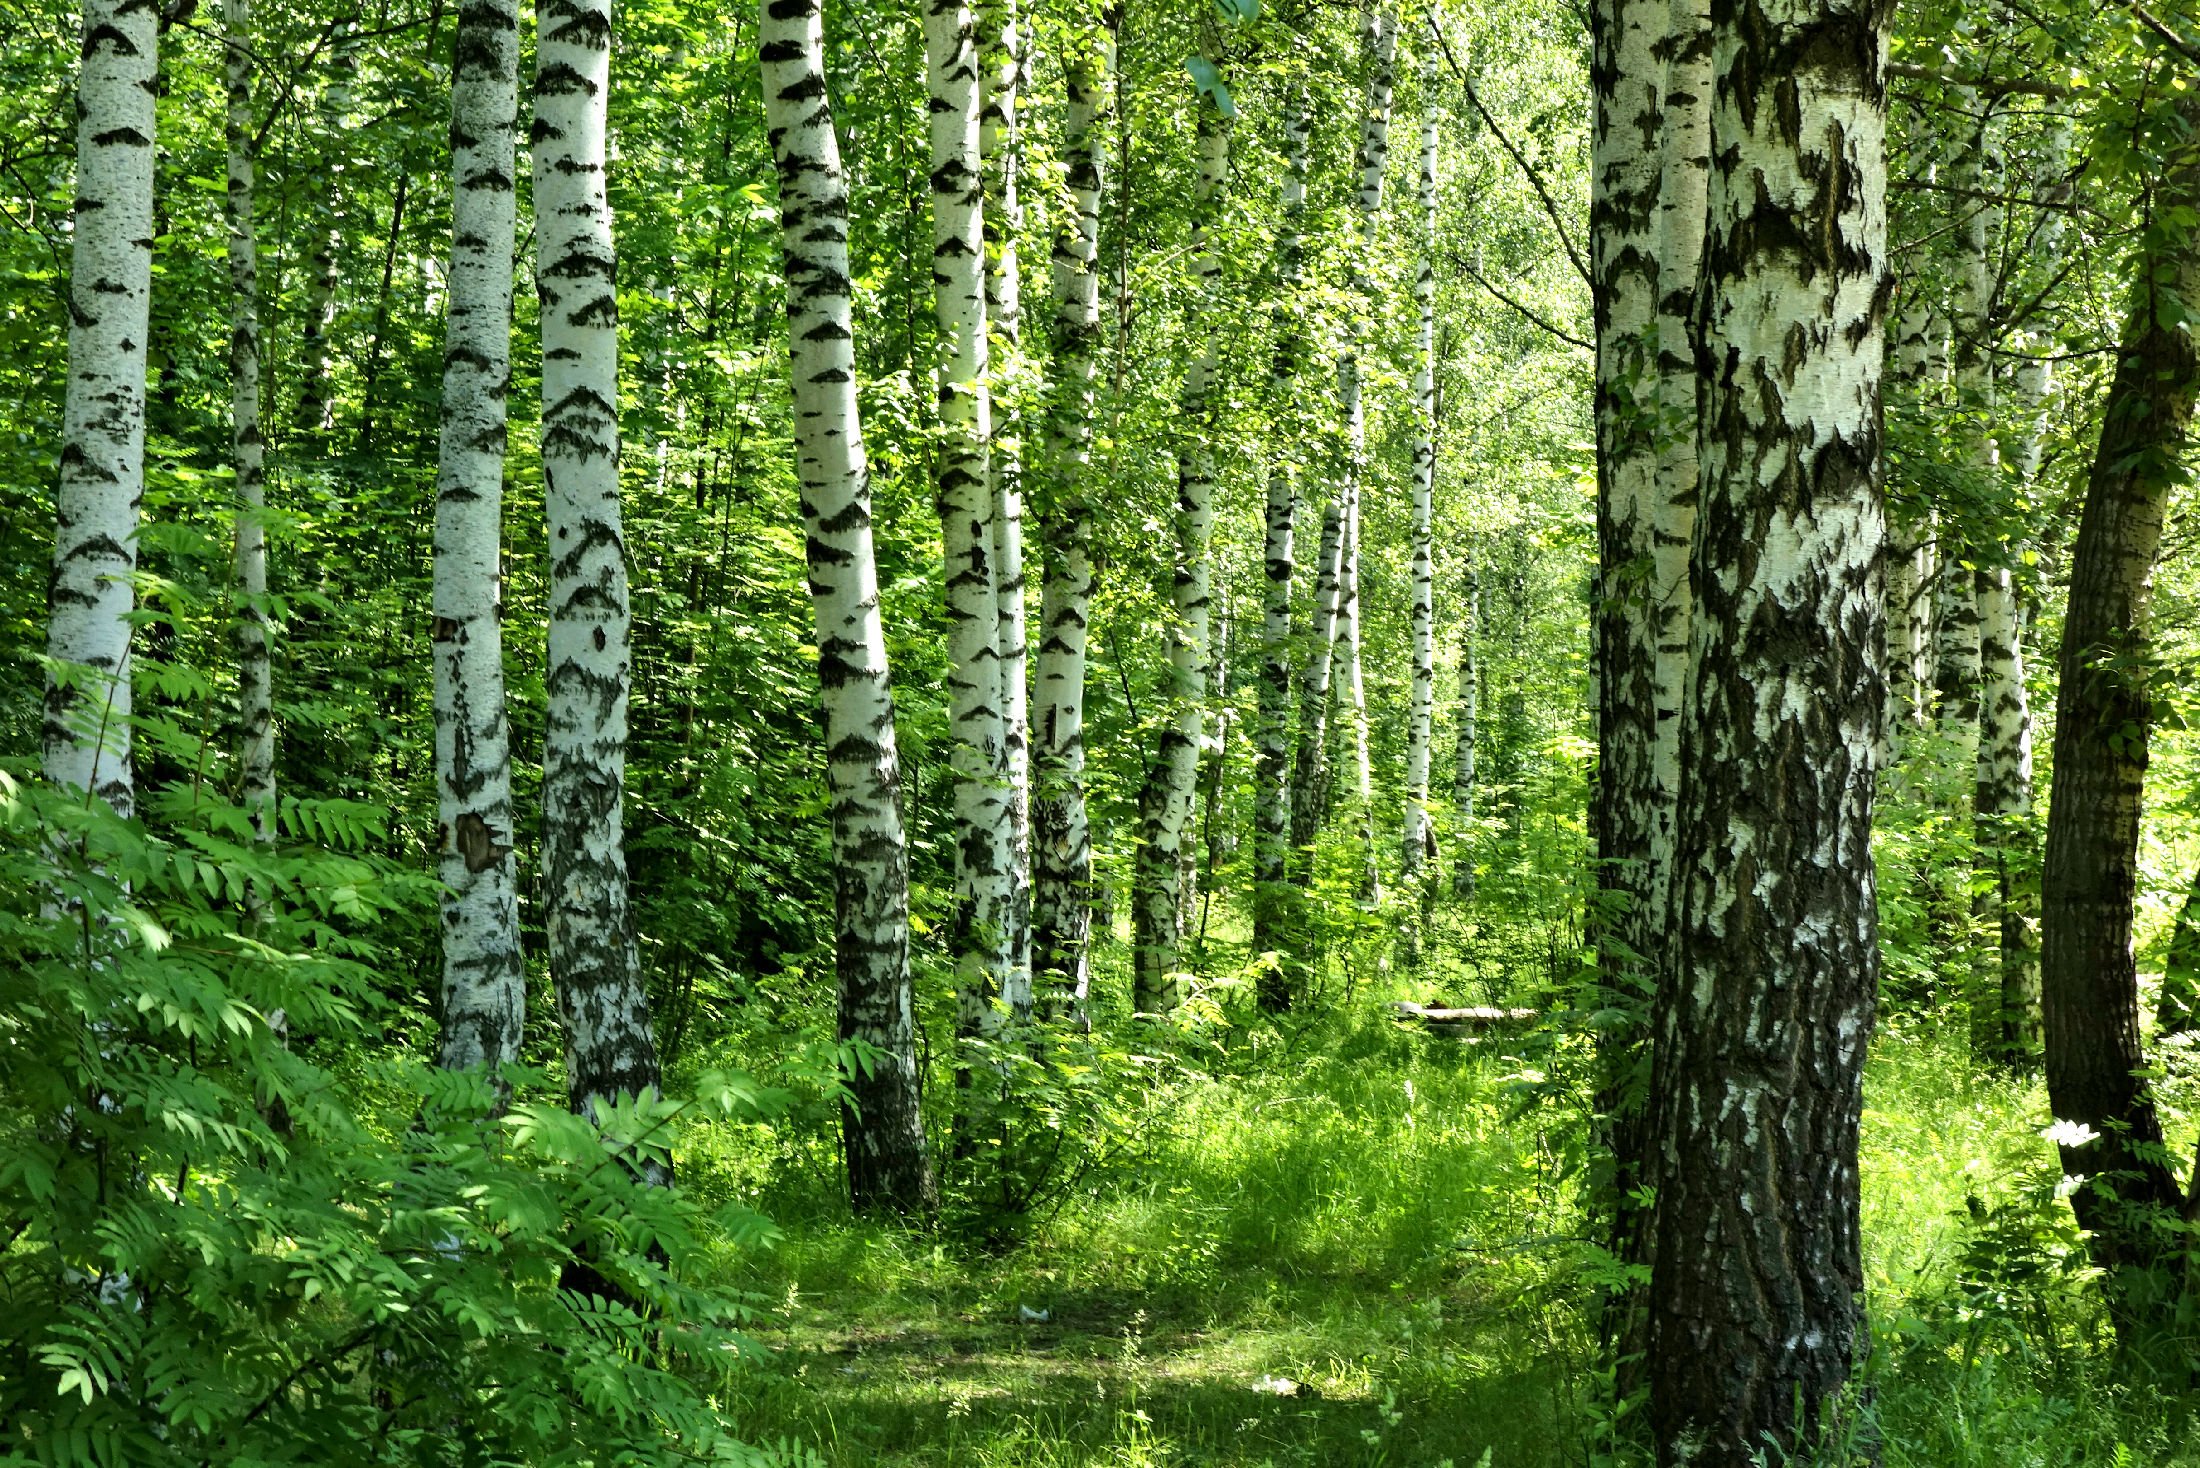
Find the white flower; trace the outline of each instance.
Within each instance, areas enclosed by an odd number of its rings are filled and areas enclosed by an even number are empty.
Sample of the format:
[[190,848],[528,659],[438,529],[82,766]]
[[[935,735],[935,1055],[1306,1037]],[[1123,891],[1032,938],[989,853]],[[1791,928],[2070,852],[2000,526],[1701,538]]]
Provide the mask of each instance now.
[[2065,1120],[2058,1120],[2038,1134],[2043,1138],[2059,1146],[2082,1147],[2098,1139],[2100,1134],[2083,1123]]

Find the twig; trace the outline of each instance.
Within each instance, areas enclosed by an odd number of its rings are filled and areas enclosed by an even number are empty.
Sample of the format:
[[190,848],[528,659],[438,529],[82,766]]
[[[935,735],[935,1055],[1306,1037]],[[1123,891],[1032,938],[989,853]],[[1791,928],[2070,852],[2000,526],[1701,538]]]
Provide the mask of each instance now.
[[1448,262],[1469,276],[1493,296],[1545,332],[1576,347],[1594,350],[1590,342],[1564,331],[1506,293],[1485,277],[1465,260],[1453,254]]
[[1432,8],[1425,11],[1431,31],[1447,63],[1463,88],[1469,102],[1531,184],[1560,239],[1565,252],[1584,282],[1594,288],[1594,280],[1578,251],[1555,203],[1540,177],[1514,145],[1481,99],[1473,83],[1454,55]]
[[1991,94],[2018,93],[2054,99],[2068,99],[2078,94],[2078,89],[2029,79],[2003,78],[1980,74],[1960,74],[1912,63],[1890,61],[1887,65],[1888,75],[1909,79],[1935,81],[1948,85],[1969,87]]

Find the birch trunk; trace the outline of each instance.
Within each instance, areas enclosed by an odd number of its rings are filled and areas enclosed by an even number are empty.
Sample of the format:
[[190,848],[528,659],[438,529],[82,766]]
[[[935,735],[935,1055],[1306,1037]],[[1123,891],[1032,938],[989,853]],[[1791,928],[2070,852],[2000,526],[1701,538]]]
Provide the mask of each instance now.
[[942,525],[949,638],[949,714],[953,745],[957,909],[953,937],[959,972],[959,1029],[968,1035],[995,1028],[995,1002],[1007,1000],[1019,983],[1013,969],[1014,815],[1007,782],[1007,735],[1000,675],[1000,595],[990,467],[991,429],[977,70],[971,9],[963,0],[927,0],[925,26],[934,249],[935,309],[942,346],[938,374],[938,408],[943,440],[937,454],[935,492]]
[[1452,887],[1454,897],[1471,902],[1477,889],[1474,856],[1476,820],[1477,754],[1480,677],[1478,641],[1482,611],[1481,584],[1477,564],[1470,551],[1464,562],[1463,617],[1458,665],[1457,722],[1453,777],[1453,799],[1457,828]]
[[1023,465],[1018,405],[1024,372],[1018,241],[1024,217],[1018,191],[1022,149],[1019,104],[1029,36],[1019,24],[1014,0],[983,0],[976,13],[980,92],[979,146],[985,199],[981,217],[986,249],[986,312],[999,354],[994,373],[1012,388],[1007,396],[996,395],[996,420],[989,464],[997,577],[1000,698],[1010,850],[1006,940],[1008,969],[1002,997],[1013,1017],[1028,1021],[1032,1012],[1030,761],[1023,520]]
[[1085,794],[1083,726],[1089,619],[1094,578],[1089,490],[1099,329],[1098,250],[1106,136],[1102,123],[1112,48],[1103,31],[1096,47],[1074,43],[1065,56],[1067,117],[1063,143],[1071,208],[1062,218],[1053,249],[1052,381],[1048,401],[1046,462],[1049,474],[1040,515],[1045,556],[1041,603],[1042,639],[1036,662],[1034,723],[1034,794],[1031,825],[1034,887],[1033,965],[1047,1014],[1082,1021],[1088,990],[1092,895],[1092,857]]
[[1801,1457],[1844,1430],[1844,1390],[1866,1354],[1857,1167],[1862,1078],[1879,968],[1870,835],[1884,695],[1880,395],[1886,289],[1884,7],[1864,0],[1787,0],[1714,15],[1708,220],[1696,328],[1702,379],[1701,487],[1678,836],[1672,981],[1659,987],[1653,1096],[1661,1103],[1648,1366],[1660,1464],[1744,1468],[1762,1455]]
[[1169,722],[1161,734],[1140,798],[1141,839],[1134,868],[1134,1009],[1140,1014],[1161,1015],[1177,1008],[1185,998],[1181,945],[1193,896],[1187,867],[1205,718],[1208,677],[1211,536],[1215,493],[1213,386],[1217,365],[1215,318],[1222,265],[1214,234],[1229,157],[1229,137],[1220,114],[1204,102],[1199,105],[1192,251],[1198,280],[1189,334],[1202,344],[1187,370],[1181,398],[1172,626],[1168,629],[1170,667]]
[[894,709],[878,593],[867,462],[858,407],[848,249],[849,202],[826,85],[819,0],[763,0],[758,34],[767,125],[778,168],[796,452],[819,661],[835,860],[839,1038],[870,1050],[865,1063],[844,1068],[842,1123],[851,1200],[857,1210],[927,1215],[937,1202],[921,1117],[909,951],[907,846],[902,820]]
[[542,358],[542,456],[551,556],[544,788],[544,877],[550,970],[565,1028],[568,1087],[576,1108],[592,1113],[598,1101],[656,1092],[660,1077],[631,918],[623,834],[623,797],[631,668],[629,603],[619,477],[618,332],[613,231],[606,193],[606,135],[612,17],[609,0],[538,0],[533,163]]
[[1436,470],[1435,303],[1434,259],[1437,242],[1437,172],[1440,120],[1433,104],[1436,91],[1433,65],[1424,65],[1417,201],[1422,218],[1422,256],[1413,286],[1417,314],[1413,384],[1418,434],[1413,453],[1411,638],[1413,662],[1401,860],[1401,887],[1419,895],[1426,885],[1424,862],[1434,855],[1435,837],[1428,810],[1433,741],[1434,677],[1433,495]]
[[323,434],[333,429],[335,400],[330,379],[330,340],[336,314],[338,277],[337,252],[341,239],[340,197],[344,170],[340,162],[357,68],[358,37],[350,19],[341,17],[333,22],[329,68],[318,99],[316,143],[322,153],[314,171],[316,230],[307,263],[307,280],[298,358],[299,390],[295,422],[301,434]]
[[264,440],[260,412],[261,369],[254,186],[251,38],[249,0],[224,0],[227,179],[227,256],[232,286],[232,323],[230,349],[232,442],[238,504],[234,515],[233,564],[238,609],[230,632],[238,670],[238,753],[240,799],[261,842],[274,839],[276,797],[265,522]]
[[[1298,496],[1290,470],[1280,465],[1269,473],[1265,507],[1261,666],[1255,725],[1253,950],[1284,956],[1295,945],[1290,929],[1294,891],[1289,882],[1293,785],[1290,766],[1291,596],[1296,573],[1295,542]],[[1310,160],[1310,129],[1304,90],[1293,85],[1284,97],[1281,128],[1284,169],[1276,293],[1281,323],[1270,375],[1272,422],[1284,443],[1296,442],[1302,424],[1294,399],[1305,348],[1298,295],[1304,279],[1303,227]],[[1281,965],[1263,971],[1259,989],[1262,1006],[1273,1013],[1290,1007],[1296,986]]]
[[[2176,1294],[2164,1288],[2164,1270],[2181,1270],[2181,1246],[2158,1212],[2187,1202],[2164,1157],[2162,1122],[2144,1067],[2132,930],[2149,727],[2152,580],[2172,487],[2179,482],[2200,383],[2200,343],[2182,323],[2200,309],[2200,245],[2189,222],[2200,205],[2200,161],[2188,148],[2160,177],[2156,217],[2189,221],[2156,233],[2138,256],[2136,289],[2106,402],[2071,565],[2069,598],[2061,645],[2043,886],[2042,971],[2045,1068],[2053,1116],[2097,1132],[2097,1140],[2061,1147],[2063,1172],[2088,1179],[2070,1198],[2105,1280],[2118,1332],[2131,1345],[2176,1326]],[[2189,95],[2162,119],[2188,135],[2200,126],[2200,106]]]
[[1366,275],[1374,251],[1389,152],[1388,134],[1395,82],[1396,15],[1385,6],[1369,8],[1362,42],[1370,65],[1356,159],[1361,241],[1350,267],[1352,300],[1340,373],[1340,395],[1343,399],[1347,457],[1340,564],[1340,608],[1336,632],[1346,657],[1343,697],[1354,763],[1354,790],[1363,866],[1359,897],[1369,907],[1381,901],[1380,876],[1374,841],[1372,768],[1365,694],[1359,595],[1360,523],[1367,462],[1360,340],[1373,292]]
[[518,1058],[524,1007],[524,976],[519,934],[509,740],[501,640],[500,531],[509,381],[518,59],[517,13],[510,0],[494,0],[464,9],[456,31],[452,88],[453,209],[431,596],[444,971],[440,1063],[450,1069],[484,1065],[493,1074]]
[[1330,784],[1328,723],[1341,603],[1345,486],[1341,483],[1327,504],[1317,558],[1307,657],[1300,676],[1298,744],[1291,790],[1292,805],[1290,843],[1296,858],[1290,878],[1301,890],[1311,883],[1313,847],[1326,812]]
[[1992,939],[1973,998],[1985,1013],[1974,1016],[1973,1031],[1993,1058],[2013,1067],[2027,1064],[2037,1053],[2040,969],[2036,931],[2037,851],[2032,827],[2033,737],[2025,675],[2021,610],[2012,572],[2006,563],[1978,571],[1977,590],[1981,632],[1981,719],[1974,806],[1980,861],[1988,868],[1975,907],[1980,928]]

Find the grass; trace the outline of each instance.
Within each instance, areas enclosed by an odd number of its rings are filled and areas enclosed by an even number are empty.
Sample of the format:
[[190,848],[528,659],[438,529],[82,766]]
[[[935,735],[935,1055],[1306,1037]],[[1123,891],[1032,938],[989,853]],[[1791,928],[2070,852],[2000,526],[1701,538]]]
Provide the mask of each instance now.
[[[808,1442],[831,1464],[1069,1468],[1167,1463],[1355,1468],[1515,1468],[1637,1461],[1609,1445],[1594,1389],[1591,1268],[1577,1197],[1581,1123],[1558,1103],[1523,1099],[1524,1062],[1501,1045],[1432,1040],[1375,1017],[1331,1035],[1319,1053],[1244,1075],[1191,1078],[1157,1091],[1139,1142],[1010,1248],[993,1250],[847,1220],[814,1176],[765,1199],[786,1232],[778,1247],[731,1270],[759,1302],[760,1358],[734,1375],[725,1408],[751,1440]],[[2200,1463],[2182,1408],[2116,1382],[2079,1244],[2060,1200],[2040,1089],[1976,1071],[1948,1038],[1900,1031],[1882,1036],[1870,1068],[1864,1147],[1866,1265],[1877,1344],[1870,1377],[1888,1464],[1938,1468]]]

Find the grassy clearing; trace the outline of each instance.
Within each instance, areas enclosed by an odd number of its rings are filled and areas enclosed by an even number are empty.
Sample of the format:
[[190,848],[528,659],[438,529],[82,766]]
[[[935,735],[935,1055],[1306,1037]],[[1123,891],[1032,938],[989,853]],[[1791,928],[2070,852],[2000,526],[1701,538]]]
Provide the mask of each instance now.
[[[1502,1047],[1431,1040],[1373,1019],[1274,1073],[1187,1081],[1171,1089],[1139,1145],[1010,1250],[992,1253],[847,1221],[813,1181],[767,1201],[787,1232],[777,1248],[733,1270],[758,1300],[761,1359],[734,1376],[726,1408],[747,1435],[812,1442],[833,1465],[961,1464],[1069,1468],[1100,1464],[1349,1465],[1407,1468],[1627,1463],[1594,1411],[1591,1289],[1569,1156],[1579,1156],[1578,1121],[1521,1102],[1519,1061]],[[1872,1063],[1865,1137],[1865,1221],[1877,1349],[1872,1378],[1891,1465],[2200,1464],[2177,1409],[2114,1382],[2041,1127],[2042,1095],[1972,1071],[1958,1046],[1926,1035],[1885,1036]]]

